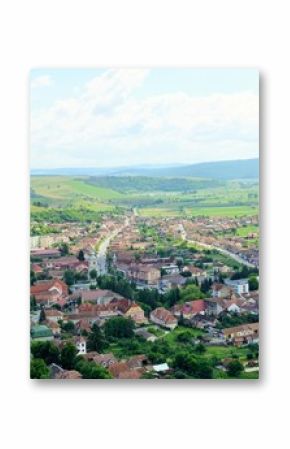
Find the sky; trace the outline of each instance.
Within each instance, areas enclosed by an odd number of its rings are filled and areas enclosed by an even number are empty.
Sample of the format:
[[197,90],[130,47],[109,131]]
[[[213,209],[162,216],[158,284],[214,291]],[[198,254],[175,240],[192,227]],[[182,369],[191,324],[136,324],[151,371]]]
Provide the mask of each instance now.
[[246,159],[259,157],[259,71],[251,69],[140,68],[136,69],[73,69],[36,69],[30,73],[30,116],[31,168],[96,167],[185,164],[223,160]]

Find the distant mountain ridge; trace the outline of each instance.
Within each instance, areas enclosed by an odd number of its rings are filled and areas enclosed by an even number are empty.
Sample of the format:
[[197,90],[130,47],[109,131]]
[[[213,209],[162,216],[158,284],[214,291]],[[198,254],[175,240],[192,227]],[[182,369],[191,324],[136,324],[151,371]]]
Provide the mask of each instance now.
[[234,160],[225,161],[207,162],[187,165],[165,166],[150,167],[146,166],[110,168],[67,168],[45,169],[31,169],[31,175],[40,175],[55,176],[59,175],[66,176],[134,176],[161,177],[186,177],[205,178],[225,180],[230,179],[236,179],[259,178],[259,158],[254,159]]

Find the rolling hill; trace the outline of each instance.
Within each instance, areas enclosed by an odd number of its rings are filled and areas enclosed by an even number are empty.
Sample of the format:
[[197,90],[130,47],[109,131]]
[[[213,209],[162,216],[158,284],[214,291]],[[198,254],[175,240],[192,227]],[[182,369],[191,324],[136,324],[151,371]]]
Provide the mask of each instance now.
[[206,178],[221,180],[236,179],[257,179],[259,176],[259,159],[254,159],[236,160],[209,162],[187,165],[142,167],[142,166],[133,167],[89,168],[67,168],[45,169],[31,169],[31,175],[45,175],[49,176],[53,175],[72,176],[135,176],[158,177],[173,177],[178,178],[183,177]]

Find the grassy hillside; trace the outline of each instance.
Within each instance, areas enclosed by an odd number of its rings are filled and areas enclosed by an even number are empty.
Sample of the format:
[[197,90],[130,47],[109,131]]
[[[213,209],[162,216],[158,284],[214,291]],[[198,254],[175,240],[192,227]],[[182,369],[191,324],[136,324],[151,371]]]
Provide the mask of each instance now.
[[86,178],[75,178],[63,176],[40,176],[40,177],[31,177],[31,186],[34,192],[43,197],[55,199],[71,199],[75,197],[87,197],[101,200],[107,200],[120,198],[122,195],[118,192],[113,190],[108,187],[105,188],[93,185],[86,182]]
[[141,215],[152,216],[181,216],[188,215],[231,216],[252,215],[257,213],[258,199],[258,186],[257,182],[241,181],[210,180],[191,178],[182,178],[118,177],[103,176],[97,177],[44,176],[32,176],[31,183],[32,218],[49,220],[49,212],[54,213],[53,209],[67,209],[69,218],[73,214],[72,209],[79,211],[85,210],[87,216],[91,217],[92,212],[97,213],[117,210],[116,208],[125,210],[137,208]]

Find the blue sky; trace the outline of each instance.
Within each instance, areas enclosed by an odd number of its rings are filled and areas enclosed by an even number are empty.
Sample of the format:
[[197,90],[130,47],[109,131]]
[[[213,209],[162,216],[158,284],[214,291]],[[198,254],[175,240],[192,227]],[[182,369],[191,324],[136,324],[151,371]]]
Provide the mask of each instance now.
[[147,164],[192,163],[215,160],[238,159],[258,157],[258,126],[259,78],[257,70],[243,69],[203,69],[181,68],[151,69],[37,69],[32,71],[30,79],[31,93],[31,167],[36,168],[73,167],[98,167]]

